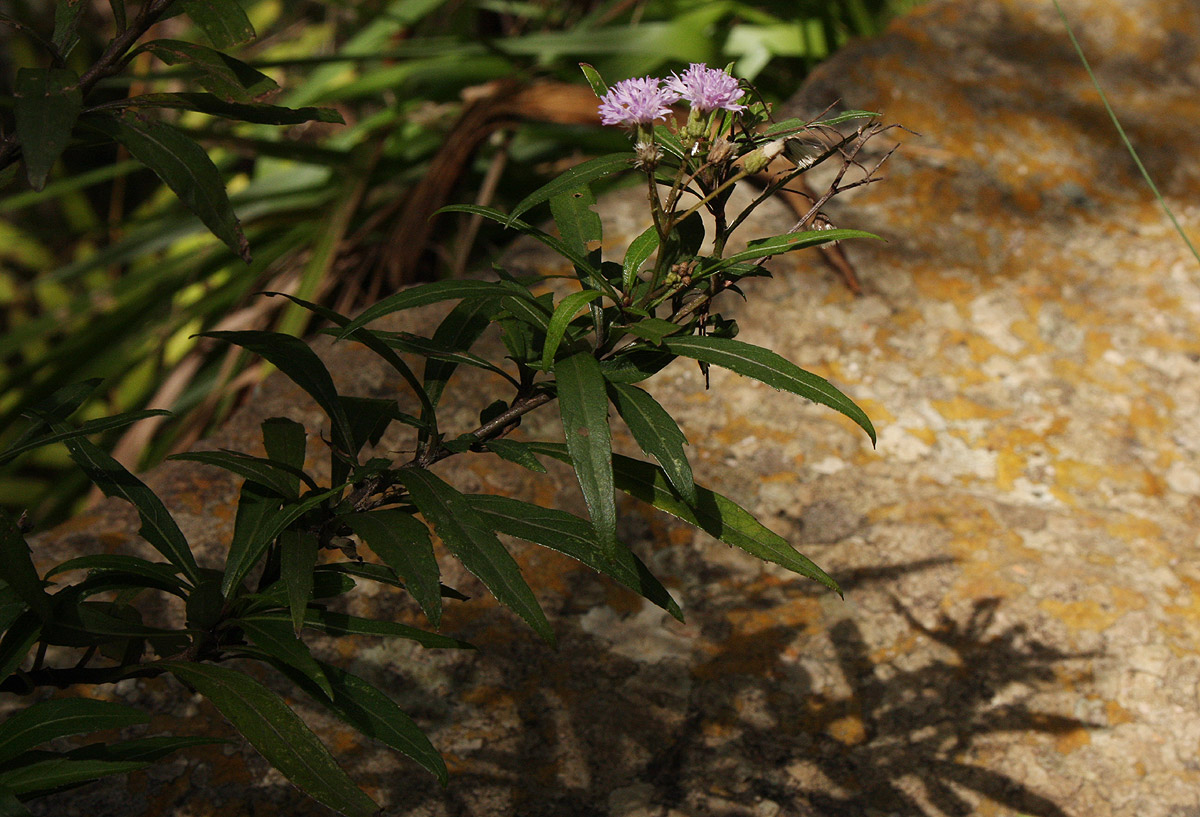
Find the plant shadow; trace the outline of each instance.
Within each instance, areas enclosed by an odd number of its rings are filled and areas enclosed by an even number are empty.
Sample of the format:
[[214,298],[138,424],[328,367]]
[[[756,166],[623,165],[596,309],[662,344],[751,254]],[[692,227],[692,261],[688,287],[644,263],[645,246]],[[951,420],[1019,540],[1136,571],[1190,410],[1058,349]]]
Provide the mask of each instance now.
[[[630,815],[738,817],[758,814],[840,816],[963,817],[976,813],[980,797],[1023,816],[1072,817],[1067,808],[1016,777],[970,759],[1006,746],[1005,733],[1053,740],[1101,725],[1037,710],[1034,700],[1039,691],[1055,689],[1056,667],[1090,655],[1066,653],[1045,644],[1023,624],[999,626],[1000,598],[977,599],[966,616],[940,615],[928,625],[893,596],[889,623],[918,645],[902,655],[880,658],[871,647],[856,616],[810,632],[808,642],[823,640],[824,652],[796,658],[796,626],[775,626],[714,640],[721,645],[698,661],[669,657],[656,662],[641,661],[621,639],[610,643],[579,628],[576,617],[559,624],[564,643],[561,654],[515,648],[500,655],[487,650],[494,676],[473,678],[514,704],[517,723],[477,748],[446,791],[425,786],[396,791],[397,814],[553,816]],[[862,571],[842,583],[847,590],[937,565],[943,560]],[[730,594],[729,600],[697,611],[700,628],[719,628],[726,612],[746,604]]]

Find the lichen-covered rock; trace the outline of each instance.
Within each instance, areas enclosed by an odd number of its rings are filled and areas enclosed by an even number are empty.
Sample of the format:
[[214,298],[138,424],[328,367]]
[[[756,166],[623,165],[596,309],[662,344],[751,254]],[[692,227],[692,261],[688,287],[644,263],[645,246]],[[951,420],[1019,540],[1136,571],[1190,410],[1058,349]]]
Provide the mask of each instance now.
[[[553,652],[449,563],[447,580],[477,597],[448,609],[443,631],[478,643],[479,653],[433,652],[363,639],[323,647],[387,690],[429,731],[453,770],[449,788],[297,700],[296,705],[391,816],[440,817],[883,815],[1038,815],[1042,817],[1186,817],[1200,810],[1200,271],[1145,190],[1048,1],[933,2],[821,67],[794,104],[811,113],[832,102],[876,111],[916,132],[886,164],[888,178],[830,208],[835,223],[872,230],[888,240],[847,245],[867,292],[856,299],[811,256],[773,261],[775,280],[749,283],[749,304],[730,306],[743,335],[832,380],[867,409],[880,431],[879,449],[834,413],[715,369],[708,392],[694,367],[680,363],[651,384],[688,433],[699,480],[739,500],[833,573],[847,591],[845,600],[628,503],[623,505],[623,534],[684,603],[687,626],[548,552],[513,546],[563,641]],[[1200,221],[1200,150],[1193,133],[1200,116],[1200,7],[1190,0],[1081,0],[1063,3],[1130,134],[1186,229]],[[43,802],[43,815],[325,815],[239,744],[191,753],[153,770]],[[171,464],[155,475],[185,527],[212,560],[229,532],[234,484],[203,468]],[[469,488],[578,505],[567,473],[541,478],[493,462],[448,462],[443,474]],[[156,711],[156,727],[228,734],[212,707],[158,681],[117,692]],[[274,378],[215,444],[253,449],[260,418],[286,413],[319,428],[319,416],[291,385]],[[129,516],[79,519],[43,540],[39,556],[125,547]],[[401,388],[358,349],[326,350],[346,390],[367,396]],[[637,234],[639,194],[602,203],[611,230]],[[357,609],[416,621],[411,604],[384,591],[358,596]],[[782,210],[763,208],[745,236],[779,232],[789,222]],[[488,400],[489,384],[465,380],[464,422]],[[544,268],[548,257],[527,247],[512,262]],[[523,431],[533,436],[554,423],[534,417]]]

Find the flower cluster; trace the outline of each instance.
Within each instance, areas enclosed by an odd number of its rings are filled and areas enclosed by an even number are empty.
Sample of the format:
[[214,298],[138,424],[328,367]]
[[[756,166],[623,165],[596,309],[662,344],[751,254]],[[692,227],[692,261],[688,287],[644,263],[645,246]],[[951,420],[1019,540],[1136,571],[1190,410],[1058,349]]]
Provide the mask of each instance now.
[[736,103],[744,94],[736,79],[723,70],[709,68],[701,63],[693,63],[682,75],[674,74],[665,81],[650,77],[628,79],[617,83],[602,97],[599,109],[602,123],[606,125],[636,126],[648,124],[667,115],[671,104],[685,98],[695,111],[704,114],[720,109],[737,112],[747,107]]

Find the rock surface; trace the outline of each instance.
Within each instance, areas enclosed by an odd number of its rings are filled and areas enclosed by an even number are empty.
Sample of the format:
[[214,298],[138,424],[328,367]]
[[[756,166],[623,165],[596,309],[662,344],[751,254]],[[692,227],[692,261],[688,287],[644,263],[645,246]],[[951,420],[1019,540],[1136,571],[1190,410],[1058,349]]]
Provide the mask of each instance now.
[[[353,775],[391,814],[418,817],[705,817],[986,815],[1198,817],[1200,804],[1200,271],[1141,183],[1049,2],[1037,0],[932,3],[821,67],[794,105],[811,114],[831,102],[877,111],[915,131],[886,165],[888,178],[830,209],[836,224],[872,230],[888,240],[848,245],[867,292],[856,299],[812,255],[773,261],[776,279],[749,284],[750,303],[731,306],[743,335],[834,381],[870,413],[881,433],[878,449],[835,414],[715,369],[708,392],[694,368],[679,363],[651,384],[689,434],[698,480],[737,499],[831,572],[846,590],[845,600],[629,503],[621,531],[685,606],[686,626],[549,552],[513,546],[562,640],[555,653],[512,616],[479,598],[471,579],[447,560],[445,580],[478,598],[449,608],[443,631],[478,643],[478,654],[435,652],[368,640],[326,646],[353,670],[386,688],[429,732],[453,771],[446,791],[410,764],[295,700]],[[1190,0],[1077,1],[1064,4],[1135,144],[1186,228],[1199,222],[1200,8]],[[194,752],[151,770],[42,802],[39,813],[61,815],[325,815],[249,751],[236,746]],[[230,528],[235,485],[206,468],[170,465],[154,476],[187,532],[212,561]],[[444,474],[467,488],[580,505],[564,472],[546,478],[473,460]],[[122,509],[109,506],[44,538],[39,557],[124,548],[135,523]],[[319,428],[320,417],[292,386],[275,378],[213,445],[253,449],[260,419],[285,414]],[[198,698],[177,712],[178,686],[155,682],[118,692],[157,711],[155,727],[229,734],[214,709]],[[356,349],[338,346],[326,355],[346,391],[372,397],[400,388]],[[637,194],[602,202],[613,243],[640,230]],[[358,610],[416,621],[405,600],[383,591],[359,597]],[[780,231],[788,216],[764,207],[747,237]],[[465,381],[470,414],[488,401],[489,383]],[[526,247],[509,264],[545,269],[548,257]]]

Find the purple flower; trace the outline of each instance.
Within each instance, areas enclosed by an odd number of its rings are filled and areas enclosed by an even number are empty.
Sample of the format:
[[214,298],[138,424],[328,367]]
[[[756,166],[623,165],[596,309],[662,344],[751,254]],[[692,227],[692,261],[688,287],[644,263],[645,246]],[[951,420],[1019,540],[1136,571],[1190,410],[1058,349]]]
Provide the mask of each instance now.
[[666,88],[689,102],[693,108],[705,113],[721,108],[733,112],[744,110],[747,106],[735,104],[744,94],[736,79],[723,70],[708,68],[704,63],[692,63],[682,75],[673,74],[666,82]]
[[664,118],[670,112],[669,105],[678,100],[678,94],[662,87],[660,80],[650,77],[627,79],[616,83],[602,99],[599,108],[602,123],[606,125],[628,125],[647,124],[658,118]]

